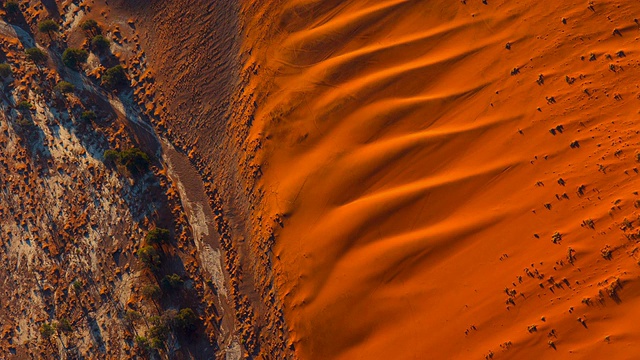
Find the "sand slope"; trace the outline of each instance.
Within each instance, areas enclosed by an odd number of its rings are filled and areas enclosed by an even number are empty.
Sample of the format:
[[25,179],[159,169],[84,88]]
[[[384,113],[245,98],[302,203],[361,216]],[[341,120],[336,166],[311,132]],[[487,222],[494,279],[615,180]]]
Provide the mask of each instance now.
[[[466,1],[296,1],[272,2],[260,14],[274,29],[267,41],[255,42],[250,54],[261,66],[254,80],[260,96],[251,139],[261,143],[256,160],[262,167],[265,212],[284,215],[283,227],[278,231],[274,254],[275,284],[284,303],[285,319],[299,359],[513,358],[634,358],[640,351],[639,332],[632,319],[639,317],[640,289],[636,237],[638,188],[638,63],[640,2],[599,1],[591,7],[587,1]],[[247,37],[257,39],[265,35],[249,27]]]

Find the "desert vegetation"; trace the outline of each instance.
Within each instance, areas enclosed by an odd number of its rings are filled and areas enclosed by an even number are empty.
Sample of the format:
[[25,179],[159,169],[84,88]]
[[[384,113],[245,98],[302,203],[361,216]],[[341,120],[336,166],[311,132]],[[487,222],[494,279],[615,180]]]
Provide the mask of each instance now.
[[63,52],[62,56],[62,60],[66,66],[73,69],[77,69],[82,64],[86,62],[88,55],[87,51],[83,49],[69,48]]
[[102,85],[106,88],[111,90],[116,89],[123,86],[127,84],[127,77],[124,68],[120,65],[112,67],[107,70],[102,78]]
[[[137,48],[122,39],[121,33],[109,24],[102,29],[95,20],[79,20],[73,6],[62,7],[56,2],[36,5],[9,1],[2,3],[5,20],[11,23],[0,36],[0,72],[6,95],[0,102],[4,116],[0,121],[0,173],[9,191],[0,194],[0,257],[14,269],[11,282],[3,287],[3,307],[0,311],[4,334],[0,342],[0,358],[129,358],[134,357],[171,358],[176,354],[213,353],[221,329],[215,314],[220,314],[213,289],[204,281],[187,217],[161,159],[155,159],[156,151],[139,138],[128,111],[148,122],[147,109],[131,101],[136,97],[128,86],[132,59]],[[83,14],[100,12],[82,4]],[[89,49],[99,55],[88,65]],[[111,54],[108,49],[118,41],[118,54]],[[104,90],[118,90],[117,97]],[[87,36],[80,38],[74,34],[81,31]],[[130,76],[139,76],[137,66]],[[205,326],[202,316],[211,319]]]

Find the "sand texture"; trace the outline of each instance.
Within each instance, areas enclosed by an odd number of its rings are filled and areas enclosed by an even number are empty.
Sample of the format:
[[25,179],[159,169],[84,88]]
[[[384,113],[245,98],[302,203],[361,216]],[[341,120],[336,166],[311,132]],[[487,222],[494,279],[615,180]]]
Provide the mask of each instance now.
[[246,29],[251,58],[259,66],[251,80],[256,89],[257,109],[249,140],[257,143],[254,162],[260,165],[263,212],[276,219],[273,264],[275,283],[297,359],[553,359],[635,359],[640,353],[639,332],[633,320],[640,315],[638,232],[638,137],[640,3],[629,1],[428,1],[292,1],[272,2],[254,11],[260,19]]

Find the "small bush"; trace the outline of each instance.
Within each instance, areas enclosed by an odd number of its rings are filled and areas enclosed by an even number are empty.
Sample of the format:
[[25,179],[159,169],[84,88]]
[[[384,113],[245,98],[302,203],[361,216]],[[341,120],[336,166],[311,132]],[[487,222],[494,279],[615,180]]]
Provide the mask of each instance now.
[[12,74],[12,69],[10,65],[5,63],[1,64],[0,65],[0,78],[5,79],[11,76]]
[[147,334],[150,340],[151,347],[155,349],[160,349],[164,347],[164,343],[166,340],[169,333],[169,328],[168,328],[166,319],[158,316],[153,316],[148,319],[152,325],[149,329]]
[[74,91],[75,87],[73,84],[65,81],[62,81],[58,83],[55,88],[62,93],[71,93]]
[[[150,342],[150,347],[157,350],[165,348],[164,347],[164,343],[165,339],[157,337],[151,337]],[[155,331],[153,327],[150,331],[152,330]]]
[[149,300],[158,300],[161,298],[162,294],[160,287],[156,285],[145,285],[141,290],[142,296]]
[[120,65],[118,65],[111,68],[106,71],[102,78],[102,85],[108,89],[112,90],[125,85],[129,82],[128,81],[124,68]]
[[138,250],[137,254],[139,258],[145,265],[153,270],[157,269],[160,264],[160,257],[157,251],[154,247],[150,246],[144,246]]
[[55,328],[51,325],[47,323],[44,323],[40,328],[40,332],[43,338],[48,339],[55,333]]
[[146,337],[140,336],[136,336],[135,339],[135,343],[137,347],[141,350],[146,352],[151,350],[151,346],[148,339]]
[[30,102],[26,101],[22,101],[17,104],[17,108],[20,110],[25,111],[31,110],[33,106],[32,105]]
[[69,320],[65,318],[63,318],[63,319],[59,321],[56,327],[57,327],[57,329],[63,332],[69,333],[73,331],[71,324]]
[[90,20],[86,20],[80,23],[80,25],[79,25],[81,29],[87,32],[95,32],[100,29],[99,28],[98,24],[95,20],[91,19]]
[[104,152],[104,159],[105,163],[109,163],[113,164],[117,163],[120,157],[120,155],[118,151],[112,150],[108,150]]
[[138,148],[132,148],[120,152],[113,150],[109,150],[105,151],[104,156],[105,162],[125,166],[130,173],[135,175],[147,171],[150,163],[150,159],[148,155]]
[[82,281],[78,279],[77,279],[73,282],[72,286],[73,285],[74,290],[78,292],[79,291],[82,289],[83,285]]
[[40,32],[50,34],[59,30],[59,27],[57,23],[50,19],[47,19],[38,24],[38,28]]
[[155,244],[168,243],[171,239],[169,230],[161,228],[155,228],[148,232],[148,233],[145,237],[145,242],[152,245]]
[[148,155],[141,150],[137,148],[133,148],[122,151],[120,154],[120,161],[122,165],[126,166],[129,171],[133,173],[143,172],[147,170],[150,163],[150,159]]
[[[87,122],[94,121],[97,119],[97,115],[92,111],[84,111],[81,115],[81,120]],[[111,151],[113,151],[112,149]]]
[[48,55],[43,51],[36,47],[32,48],[26,49],[26,53],[29,59],[33,61],[34,63],[38,64],[42,64],[46,62],[48,58]]
[[195,331],[198,318],[195,313],[191,308],[184,308],[179,311],[174,321],[177,328],[185,332],[189,333]]
[[132,323],[141,319],[142,318],[142,314],[134,310],[128,309],[125,314],[125,318],[128,322]]
[[69,67],[73,69],[77,69],[81,63],[85,63],[88,57],[88,53],[86,50],[73,48],[68,48],[63,52],[62,59],[64,64]]
[[162,287],[166,289],[172,291],[178,289],[182,286],[184,282],[179,275],[174,273],[175,274],[167,275],[161,280]]
[[93,37],[91,41],[91,45],[93,49],[99,52],[104,52],[109,49],[110,45],[110,41],[102,35],[98,35]]

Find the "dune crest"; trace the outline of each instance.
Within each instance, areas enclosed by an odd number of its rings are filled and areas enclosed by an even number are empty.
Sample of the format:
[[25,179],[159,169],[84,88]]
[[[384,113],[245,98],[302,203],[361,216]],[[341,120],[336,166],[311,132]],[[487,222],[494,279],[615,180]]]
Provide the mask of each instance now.
[[637,244],[638,195],[634,181],[638,175],[637,77],[640,4],[634,2],[536,1],[363,1],[293,1],[271,2],[255,12],[275,27],[246,27],[253,60],[260,66],[252,80],[258,105],[249,140],[255,144],[255,164],[261,165],[264,218],[284,219],[277,229],[273,263],[276,287],[284,305],[284,316],[297,357],[304,359],[439,358],[631,358],[640,351],[639,333],[629,322],[637,313],[640,292]]

